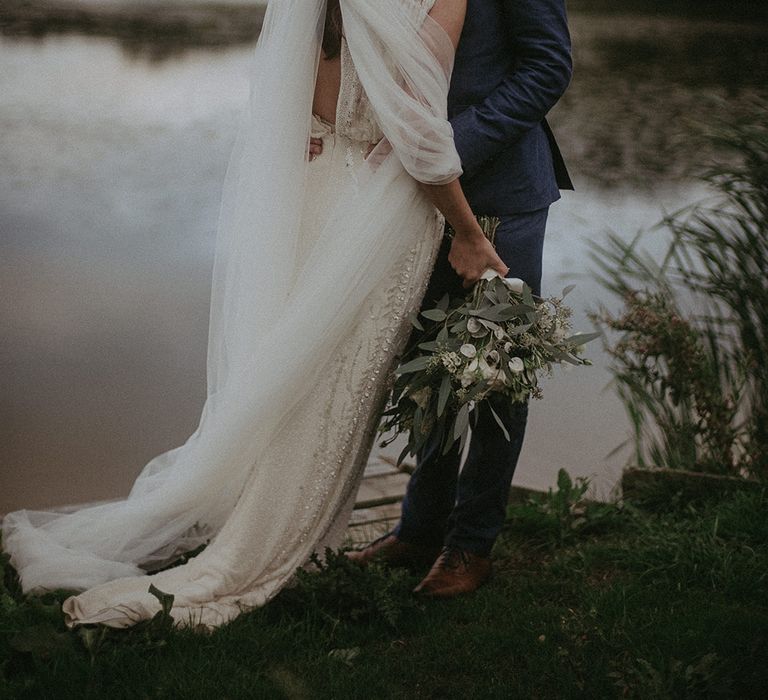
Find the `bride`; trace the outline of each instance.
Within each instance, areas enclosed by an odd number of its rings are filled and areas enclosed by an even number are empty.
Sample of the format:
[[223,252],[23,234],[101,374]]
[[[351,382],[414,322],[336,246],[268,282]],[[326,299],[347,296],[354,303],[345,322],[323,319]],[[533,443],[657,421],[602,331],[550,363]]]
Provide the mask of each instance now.
[[[149,585],[174,596],[172,612],[176,625],[214,628],[273,597],[315,553],[340,546],[387,391],[388,376],[410,332],[408,316],[419,308],[447,218],[456,231],[450,262],[469,286],[490,266],[505,274],[507,269],[482,234],[457,183],[461,168],[445,113],[454,49],[462,27],[467,0],[327,0],[275,0],[271,0],[254,56],[250,102],[225,181],[216,246],[209,332],[207,397],[197,429],[184,444],[153,459],[144,467],[126,499],[74,509],[12,512],[3,521],[3,545],[18,572],[24,592],[39,593],[56,588],[81,592],[62,603],[67,625],[99,623],[122,628],[153,616],[161,607]],[[207,546],[183,565],[157,571],[203,543]],[[324,139],[323,155],[307,158],[309,136]]]

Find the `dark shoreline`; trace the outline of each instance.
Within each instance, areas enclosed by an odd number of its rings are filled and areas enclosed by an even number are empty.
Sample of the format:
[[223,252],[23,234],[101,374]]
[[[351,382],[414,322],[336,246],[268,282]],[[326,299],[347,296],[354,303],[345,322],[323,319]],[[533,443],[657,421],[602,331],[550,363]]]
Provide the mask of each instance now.
[[660,16],[704,20],[736,21],[740,22],[752,20],[768,20],[768,6],[760,0],[568,0],[568,10],[584,14],[592,13]]
[[66,1],[50,2],[43,0],[4,0],[0,8],[0,36],[44,38],[53,35],[76,34],[107,37],[118,40],[127,51],[161,59],[191,48],[206,48],[227,47],[256,41],[261,29],[265,12],[265,6],[228,5],[217,3],[186,5],[179,2],[158,5],[141,2],[95,6]]
[[[75,33],[116,38],[128,46],[145,46],[161,42],[165,45],[156,49],[161,52],[179,48],[227,46],[254,41],[261,30],[266,6],[249,6],[216,2],[188,4],[172,0],[164,4],[137,1],[106,5],[87,4],[73,0],[4,0],[0,6],[0,35],[42,37],[53,34]],[[568,7],[572,14],[588,14],[680,17],[699,20],[735,21],[768,20],[768,5],[750,0],[732,0],[727,3],[719,0],[569,0]]]

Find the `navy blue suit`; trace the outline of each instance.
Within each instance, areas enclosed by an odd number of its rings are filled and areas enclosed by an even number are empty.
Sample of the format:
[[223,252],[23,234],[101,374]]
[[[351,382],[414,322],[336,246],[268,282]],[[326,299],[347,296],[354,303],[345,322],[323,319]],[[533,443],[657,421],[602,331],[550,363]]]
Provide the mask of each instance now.
[[500,215],[531,211],[547,206],[559,198],[559,188],[570,188],[571,183],[545,116],[564,93],[570,81],[572,66],[564,0],[469,0],[466,19],[457,52],[448,103],[449,114],[464,172],[461,182],[468,199],[478,214]]
[[[526,281],[540,295],[543,243],[548,207],[560,197],[559,189],[572,189],[572,183],[545,117],[570,83],[572,67],[565,0],[468,0],[467,14],[457,53],[449,97],[449,114],[464,172],[460,182],[475,213],[497,216],[502,220],[496,234],[496,250],[510,269],[508,274]],[[515,405],[507,424],[511,439],[507,441],[489,411],[479,412],[466,462],[459,475],[460,456],[457,443],[447,455],[441,455],[438,445],[428,443],[417,456],[417,467],[409,482],[400,521],[393,532],[403,541],[433,545],[448,543],[487,557],[504,522],[509,489],[524,437],[528,411],[528,402]],[[424,300],[424,308],[431,308],[446,291],[462,294],[461,280],[448,264],[449,240],[444,239]]]

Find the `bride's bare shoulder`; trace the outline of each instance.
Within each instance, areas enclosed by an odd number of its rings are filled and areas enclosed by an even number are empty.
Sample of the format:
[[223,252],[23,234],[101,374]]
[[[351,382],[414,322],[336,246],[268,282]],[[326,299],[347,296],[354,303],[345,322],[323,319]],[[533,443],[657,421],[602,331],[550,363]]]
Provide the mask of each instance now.
[[440,24],[452,40],[455,48],[458,44],[465,18],[467,6],[467,0],[435,0],[429,12],[430,17]]

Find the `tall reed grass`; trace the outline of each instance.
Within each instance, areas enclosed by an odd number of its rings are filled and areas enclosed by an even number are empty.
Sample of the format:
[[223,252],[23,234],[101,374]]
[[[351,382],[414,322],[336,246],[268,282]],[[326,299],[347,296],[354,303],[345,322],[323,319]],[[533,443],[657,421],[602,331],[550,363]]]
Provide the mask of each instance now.
[[[656,230],[668,236],[665,253],[659,260],[642,247],[650,232],[641,232],[629,242],[612,233],[605,244],[593,243],[591,253],[599,283],[624,303],[618,314],[603,306],[589,315],[605,332],[605,348],[611,356],[615,385],[634,426],[634,460],[641,466],[660,466],[768,478],[768,127],[759,116],[752,121],[723,127],[711,137],[735,157],[708,170],[702,177],[713,190],[713,200],[666,217]],[[768,113],[768,105],[756,105],[755,116]]]

